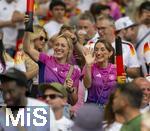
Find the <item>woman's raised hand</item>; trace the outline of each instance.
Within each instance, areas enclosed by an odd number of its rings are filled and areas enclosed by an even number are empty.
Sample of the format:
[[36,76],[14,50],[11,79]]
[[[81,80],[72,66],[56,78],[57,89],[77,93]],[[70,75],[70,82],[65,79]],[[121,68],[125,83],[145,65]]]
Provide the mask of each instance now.
[[84,48],[83,50],[83,54],[87,65],[91,65],[95,62],[95,58],[94,51],[92,48]]

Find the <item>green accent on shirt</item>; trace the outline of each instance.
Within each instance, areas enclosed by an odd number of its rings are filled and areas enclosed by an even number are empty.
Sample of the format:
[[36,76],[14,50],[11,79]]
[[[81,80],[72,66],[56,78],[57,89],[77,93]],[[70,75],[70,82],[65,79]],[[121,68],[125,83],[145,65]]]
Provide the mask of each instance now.
[[141,125],[142,115],[141,114],[131,120],[123,124],[122,129],[121,127],[121,131],[141,131]]

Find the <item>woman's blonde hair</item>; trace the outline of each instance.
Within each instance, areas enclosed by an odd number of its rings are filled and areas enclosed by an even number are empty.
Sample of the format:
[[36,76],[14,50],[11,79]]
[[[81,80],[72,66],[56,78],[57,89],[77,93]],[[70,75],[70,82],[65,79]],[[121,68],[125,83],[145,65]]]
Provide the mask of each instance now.
[[[30,40],[31,44],[30,42],[31,46],[35,47],[34,46],[34,44],[33,40],[37,39],[42,32],[45,34],[45,39],[49,40],[48,39],[48,37],[47,33],[43,27],[39,25],[34,25],[33,28],[33,32],[30,33]],[[46,47],[42,50],[45,51],[47,50],[47,45],[44,46]]]
[[64,34],[59,34],[61,35],[56,36],[54,40],[55,41],[60,38],[64,38],[67,42],[69,49],[68,55],[67,58],[67,62],[70,63],[70,60],[73,53],[73,43],[71,42],[73,42],[71,38],[68,36]]
[[34,25],[33,28],[33,33],[30,33],[30,37],[32,41],[33,40],[39,37],[39,34],[42,32],[44,32],[46,39],[48,39],[48,37],[47,33],[43,27],[39,25]]

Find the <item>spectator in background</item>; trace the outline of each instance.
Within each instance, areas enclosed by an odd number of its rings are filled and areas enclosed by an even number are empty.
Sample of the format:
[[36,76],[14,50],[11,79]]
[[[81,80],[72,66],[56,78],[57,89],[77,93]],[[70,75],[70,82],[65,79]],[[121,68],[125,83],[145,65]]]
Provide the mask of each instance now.
[[49,10],[51,11],[52,15],[52,20],[50,20],[46,25],[45,23],[44,28],[48,34],[49,39],[50,38],[54,35],[58,33],[61,27],[64,23],[68,23],[64,16],[65,16],[66,6],[64,2],[60,0],[55,0],[51,2],[49,6]]
[[78,7],[81,11],[82,13],[90,9],[91,4],[97,2],[99,2],[99,0],[77,0],[78,2]]
[[[140,40],[150,31],[150,26],[149,28],[150,24],[150,1],[146,1],[144,2],[139,6],[138,11],[138,21],[140,25],[139,24],[139,29],[137,39],[137,43],[141,41]],[[150,38],[149,36],[150,34],[149,32],[149,35],[144,39],[148,38]]]
[[71,66],[69,63],[70,62],[70,58],[72,55],[73,48],[73,44],[71,40],[68,36],[63,35],[63,34],[56,37],[53,48],[54,50],[54,56],[48,56],[47,54],[39,52],[32,47],[31,48],[30,41],[30,33],[28,32],[25,33],[24,42],[24,49],[31,57],[31,58],[37,62],[39,61],[45,65],[44,72],[44,80],[43,82],[49,83],[54,82],[58,82],[62,84],[66,83],[71,96],[72,102],[71,104],[74,105],[77,101],[77,94],[79,81],[80,75],[80,70],[77,66],[73,66],[73,72],[70,79],[68,79],[66,78]]
[[[125,43],[129,45],[130,49],[130,53],[131,57],[133,54],[132,54],[134,51],[135,59],[136,61],[137,59],[137,54],[135,50],[134,45],[136,45],[137,28],[137,24],[135,24],[128,16],[120,18],[115,22],[116,32],[117,36],[121,37],[123,43]],[[137,66],[137,71],[138,71],[140,75],[142,75],[142,73],[140,74],[140,64],[138,68]]]
[[[11,123],[10,126],[6,126],[5,120],[6,122],[6,113],[11,111],[13,115],[13,116],[17,116],[19,112],[21,115],[22,113],[26,114],[28,110],[27,108],[29,108],[31,112],[35,107],[43,107],[47,113],[46,120],[47,118],[47,124],[46,122],[45,126],[34,126],[34,125],[30,123],[31,125],[32,126],[28,126],[27,121],[25,121],[24,126],[19,127],[22,128],[19,130],[25,130],[30,131],[34,129],[36,131],[46,131],[48,130],[57,131],[57,127],[56,127],[54,114],[51,108],[46,104],[42,102],[35,99],[30,98],[25,96],[27,89],[28,91],[27,80],[27,79],[23,72],[18,70],[14,68],[11,68],[4,73],[0,75],[0,80],[2,84],[2,89],[4,101],[6,105],[0,111],[0,117],[1,115],[0,124],[0,130],[9,131],[10,129],[13,131],[18,131],[19,126],[13,126]],[[31,113],[30,117],[31,119],[35,118],[35,116]],[[21,112],[23,111],[19,109],[22,108],[20,109],[24,108],[24,112]],[[25,115],[25,120],[27,119],[27,115]],[[7,108],[7,112],[6,111],[6,107]]]
[[[125,71],[128,77],[133,78],[135,78],[139,76],[140,74],[139,67],[140,67],[136,54],[134,50],[130,50],[134,48],[131,48],[130,44],[123,42],[122,43],[123,58],[123,62],[125,67]],[[116,39],[115,31],[116,31],[115,27],[115,23],[113,19],[111,18],[113,17],[107,16],[101,16],[97,19],[96,24],[96,25],[99,35],[100,35],[100,39],[103,40],[108,41],[113,47],[115,50],[115,37]]]
[[64,1],[66,5],[66,15],[65,15],[67,18],[71,18],[75,16],[80,14],[81,12],[82,11],[78,8],[77,7],[78,1],[76,0],[64,0]]
[[108,104],[106,106],[104,114],[104,120],[106,123],[106,125],[104,125],[105,129],[105,131],[120,131],[121,128],[123,123],[125,122],[125,120],[121,114],[117,112],[114,112],[113,107],[114,93],[112,93],[109,98]]
[[52,17],[51,12],[49,10],[49,5],[51,2],[51,0],[35,0],[35,6],[34,4],[35,11],[36,12],[34,12],[38,19],[38,24],[42,26],[48,22]]
[[122,127],[120,131],[132,131],[137,130],[135,131],[140,131],[141,127],[141,123],[142,117],[140,113],[139,109],[141,105],[143,94],[141,90],[137,88],[135,84],[133,83],[128,83],[126,84],[118,85],[118,88],[116,92],[115,93],[113,101],[113,108],[114,112],[120,113],[124,118],[125,120],[125,122]]
[[[86,61],[86,64],[83,70],[84,78],[83,77],[85,87],[88,89],[88,95],[87,102],[90,103],[94,103],[98,104],[103,109],[108,102],[108,101],[110,94],[115,91],[117,75],[116,72],[116,68],[114,64],[110,64],[113,62],[109,62],[114,60],[114,50],[110,43],[107,42],[103,40],[98,40],[95,45],[94,50],[94,52],[90,51],[90,50],[85,52],[84,56]],[[125,80],[125,77],[122,78]]]
[[39,87],[39,88],[42,92],[43,96],[42,94],[44,100],[45,100],[47,104],[49,104],[52,108],[54,112],[56,118],[56,122],[58,129],[58,130],[65,131],[70,131],[71,127],[72,127],[73,123],[70,119],[67,118],[63,115],[64,107],[67,103],[67,99],[68,95],[66,88],[67,87],[65,87],[59,83],[55,82],[49,84],[48,83],[46,84],[41,84]]
[[[13,12],[12,19],[11,19],[13,23],[15,23],[17,25],[18,33],[17,40],[16,49],[17,51],[19,47],[22,42],[24,34],[25,27],[24,24],[24,19],[26,11],[27,3],[27,1],[25,0],[17,0],[15,11]],[[34,19],[33,24],[38,24],[38,20],[36,14],[36,10],[34,10]]]
[[3,35],[3,40],[4,48],[5,48],[7,53],[12,57],[15,55],[16,48],[16,44],[17,38],[18,33],[16,24],[11,21],[11,19],[13,15],[13,13],[16,7],[16,3],[15,0],[1,0],[0,3],[0,28],[2,29]]
[[75,119],[74,124],[72,128],[72,131],[103,131],[102,123],[103,117],[103,111],[98,108],[99,107],[93,104],[85,104],[84,106],[80,108],[80,109],[77,113],[77,115]]
[[135,79],[134,78],[133,83],[136,84],[137,88],[141,89],[143,92],[143,97],[141,106],[140,110],[142,114],[143,113],[150,111],[150,83],[146,78],[140,77]]
[[3,37],[3,33],[1,31],[0,34],[0,74],[4,72],[10,68],[15,66],[13,65],[15,64],[13,58],[7,53],[6,52],[5,48],[4,50],[3,40],[2,42]]
[[138,25],[134,22],[132,21],[130,17],[126,16],[127,17],[122,17],[115,21],[115,25],[116,31],[117,36],[120,36],[122,39],[123,40],[128,43],[130,43],[135,46],[136,44],[137,31],[137,27]]
[[88,47],[94,48],[94,45],[98,39],[99,36],[97,32],[96,31],[95,26],[95,22],[94,18],[91,13],[87,11],[87,12],[84,13],[79,16],[79,18],[77,26],[77,33],[79,41],[80,44],[88,48],[90,48]]
[[117,2],[116,2],[113,0],[101,0],[100,3],[106,5],[107,5],[111,8],[110,15],[114,20],[115,20],[119,19],[122,15],[121,12],[120,7]]
[[139,7],[138,12],[139,22],[139,26],[137,38],[136,48],[139,60],[142,66],[142,70],[145,77],[146,76],[150,75],[150,1],[145,1],[147,2],[143,2]]
[[100,4],[98,1],[97,3],[93,3],[90,8],[90,12],[91,12],[96,22],[97,17],[103,14],[104,15],[110,15],[110,10],[111,10],[109,6],[107,5]]
[[23,37],[24,33],[25,26],[24,25],[24,18],[26,10],[26,4],[27,4],[26,0],[20,0],[18,1],[17,1],[15,10],[14,11],[12,16],[11,21],[16,24],[18,30],[17,41],[16,46],[16,50],[17,50],[19,46],[22,42]]

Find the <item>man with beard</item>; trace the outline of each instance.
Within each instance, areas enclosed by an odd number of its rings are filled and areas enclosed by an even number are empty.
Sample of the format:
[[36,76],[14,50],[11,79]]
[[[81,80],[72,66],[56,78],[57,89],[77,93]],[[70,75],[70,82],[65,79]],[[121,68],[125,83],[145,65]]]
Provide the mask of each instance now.
[[120,36],[124,41],[133,45],[137,44],[136,43],[137,31],[137,24],[131,20],[131,18],[127,16],[123,17],[122,17],[115,21],[116,32],[117,36]]
[[150,77],[150,1],[145,1],[147,2],[144,2],[140,5],[138,14],[139,16],[139,24],[140,22],[139,26],[137,38],[136,48],[138,57],[140,62],[142,66],[142,70],[144,75],[146,76],[149,75]]
[[115,93],[113,101],[113,111],[120,114],[124,117],[125,121],[121,129],[121,131],[140,131],[141,117],[140,111],[139,110],[142,100],[143,93],[142,92],[139,88],[136,88],[136,85],[133,83],[126,83],[128,84],[119,85],[119,87]]
[[[45,131],[49,130],[52,131],[56,131],[57,129],[55,123],[55,118],[53,113],[50,107],[46,104],[42,102],[35,99],[29,98],[25,96],[28,87],[27,84],[27,79],[23,72],[20,71],[14,68],[10,68],[10,69],[5,72],[5,73],[0,75],[1,85],[2,90],[3,94],[3,98],[6,105],[6,106],[1,108],[0,113],[0,131],[8,131],[13,130],[11,131],[16,131],[20,130],[20,131],[24,130],[29,131],[33,130],[36,131]],[[14,125],[13,121],[17,121],[16,124],[17,125]],[[47,119],[46,120],[45,123],[43,118]],[[38,110],[36,113],[35,110]],[[23,120],[22,121],[22,116],[23,116]],[[25,124],[22,125],[22,123],[23,123]],[[20,121],[21,119],[21,123],[20,122]],[[24,119],[24,122],[22,122],[23,121]],[[44,124],[41,123],[43,122]],[[17,120],[18,118],[18,122]]]

